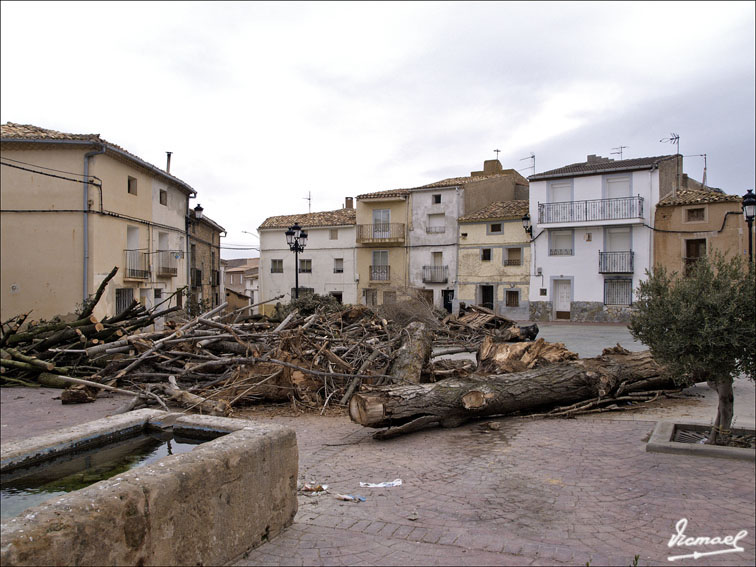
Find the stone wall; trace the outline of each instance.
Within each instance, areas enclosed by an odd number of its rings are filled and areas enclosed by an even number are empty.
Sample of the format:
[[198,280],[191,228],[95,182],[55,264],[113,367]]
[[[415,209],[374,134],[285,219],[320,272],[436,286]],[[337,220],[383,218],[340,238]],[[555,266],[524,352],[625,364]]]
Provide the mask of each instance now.
[[553,304],[549,301],[529,301],[529,319],[532,321],[536,321],[547,322],[551,320],[553,311]]
[[609,306],[605,305],[601,302],[571,302],[570,319],[573,322],[629,322],[632,311],[632,307],[626,306]]

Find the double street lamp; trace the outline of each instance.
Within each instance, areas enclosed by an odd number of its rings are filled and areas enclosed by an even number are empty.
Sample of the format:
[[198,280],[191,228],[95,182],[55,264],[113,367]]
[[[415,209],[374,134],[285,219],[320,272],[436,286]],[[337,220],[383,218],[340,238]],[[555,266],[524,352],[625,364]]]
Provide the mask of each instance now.
[[749,189],[742,199],[742,208],[744,216],[748,226],[748,232],[747,232],[749,251],[749,261],[753,263],[753,244],[752,229],[754,218],[756,215],[756,195],[754,195],[753,190]]
[[295,253],[295,299],[299,299],[298,272],[299,274],[298,258],[298,254],[303,251],[307,243],[308,234],[296,223],[285,232],[287,243],[291,251]]

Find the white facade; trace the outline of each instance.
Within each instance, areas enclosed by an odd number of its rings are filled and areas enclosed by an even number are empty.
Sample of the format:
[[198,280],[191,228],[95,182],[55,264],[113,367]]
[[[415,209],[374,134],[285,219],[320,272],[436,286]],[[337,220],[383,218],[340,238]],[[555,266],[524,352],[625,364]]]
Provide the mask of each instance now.
[[[307,288],[320,295],[333,294],[340,298],[344,304],[358,304],[357,298],[355,230],[355,225],[341,226],[311,227],[304,228],[308,235],[307,244],[303,252],[297,255],[300,262],[299,285],[300,289]],[[295,255],[288,247],[284,233],[286,229],[276,228],[267,229],[259,228],[260,240],[259,292],[255,296],[255,302],[266,301],[280,295],[285,295],[280,301],[285,304],[292,300],[295,287]]]
[[[659,169],[647,167],[637,171],[613,171],[573,177],[558,177],[542,180],[531,179],[529,212],[533,228],[530,287],[531,318],[545,320],[561,318],[582,321],[606,321],[626,319],[627,311],[632,303],[634,290],[652,264],[653,236],[653,213],[659,198]],[[541,305],[534,314],[533,303]]]
[[450,308],[457,279],[457,220],[463,213],[463,192],[458,186],[417,190],[412,192],[410,201],[411,221],[408,232],[409,256],[409,283],[411,287],[426,290],[429,299],[432,291],[434,306],[440,309],[446,307]]

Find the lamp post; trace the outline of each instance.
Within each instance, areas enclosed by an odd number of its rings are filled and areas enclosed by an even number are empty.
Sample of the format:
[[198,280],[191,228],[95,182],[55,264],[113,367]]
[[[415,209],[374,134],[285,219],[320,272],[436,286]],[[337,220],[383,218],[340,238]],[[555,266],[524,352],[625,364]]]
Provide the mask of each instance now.
[[530,217],[528,213],[527,213],[522,217],[522,221],[523,227],[525,231],[530,237],[532,239],[533,230]]
[[203,206],[202,208],[200,204],[196,204],[198,205],[193,209],[195,213],[195,218],[200,221],[203,217]]
[[748,230],[747,234],[748,238],[749,258],[749,262],[753,262],[753,243],[752,230],[754,218],[756,215],[756,195],[754,195],[753,190],[748,189],[742,200],[742,208],[745,219],[748,226]]
[[285,232],[287,243],[291,251],[295,253],[295,299],[299,299],[298,273],[299,271],[298,264],[298,253],[303,252],[306,245],[308,236],[306,232],[296,223]]

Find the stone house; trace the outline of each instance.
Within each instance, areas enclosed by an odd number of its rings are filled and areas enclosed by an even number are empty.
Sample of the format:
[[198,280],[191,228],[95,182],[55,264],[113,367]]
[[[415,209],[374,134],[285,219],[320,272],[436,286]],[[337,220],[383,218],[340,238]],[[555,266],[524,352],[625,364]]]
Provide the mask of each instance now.
[[188,224],[190,279],[189,296],[192,309],[206,310],[219,305],[222,301],[222,284],[220,274],[220,239],[226,232],[224,228],[202,213],[200,205],[189,211]]
[[98,318],[118,313],[136,299],[149,308],[165,300],[164,306],[180,304],[183,298],[175,292],[188,286],[188,272],[186,223],[189,201],[197,192],[184,181],[95,134],[74,134],[10,122],[1,126],[2,164],[0,230],[0,320],[32,310],[31,319],[45,319],[70,313],[94,292],[113,267],[119,268],[94,313]]

